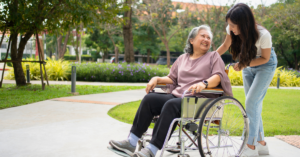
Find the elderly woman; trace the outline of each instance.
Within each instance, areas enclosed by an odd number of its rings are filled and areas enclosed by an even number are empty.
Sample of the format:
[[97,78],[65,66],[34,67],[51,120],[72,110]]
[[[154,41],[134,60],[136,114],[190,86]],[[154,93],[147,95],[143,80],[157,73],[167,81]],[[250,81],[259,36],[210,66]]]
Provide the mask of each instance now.
[[[170,125],[173,119],[181,117],[181,96],[185,90],[193,90],[185,96],[210,97],[217,97],[217,95],[211,94],[203,94],[199,92],[206,88],[213,88],[219,86],[223,89],[226,95],[232,96],[232,93],[229,79],[225,71],[225,66],[220,56],[217,52],[207,52],[210,48],[213,35],[212,34],[209,26],[205,25],[201,25],[201,26],[193,28],[188,37],[184,51],[186,52],[180,56],[173,65],[168,76],[162,77],[153,77],[147,85],[146,90],[147,95],[143,99],[136,114],[129,136],[125,141],[116,141],[112,140],[108,143],[115,149],[126,153],[131,156],[138,157],[154,157],[157,151],[162,148],[165,139]],[[155,125],[150,143],[147,147],[138,152],[134,153],[138,141],[144,132],[146,132],[154,116],[158,115],[160,115],[158,120]],[[170,94],[149,93],[158,83],[170,84],[173,88]]]

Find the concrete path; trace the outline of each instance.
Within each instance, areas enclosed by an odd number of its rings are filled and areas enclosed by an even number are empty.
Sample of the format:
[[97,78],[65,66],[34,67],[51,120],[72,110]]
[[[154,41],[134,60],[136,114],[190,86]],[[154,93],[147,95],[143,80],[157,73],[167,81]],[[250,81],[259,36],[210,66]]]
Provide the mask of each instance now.
[[[120,122],[107,115],[108,111],[117,104],[132,101],[141,100],[145,94],[144,90],[133,90],[127,91],[69,97],[43,101],[27,105],[0,110],[0,157],[119,157],[107,149],[108,141],[112,139],[121,140],[125,139],[128,135],[131,125]],[[284,142],[274,137],[267,137],[266,140],[268,142],[271,154],[265,157],[297,157],[300,153],[300,149]],[[200,156],[197,150],[188,153],[192,156]],[[176,157],[177,155],[165,153],[164,157]],[[96,103],[85,103],[93,101],[101,102],[104,104]]]
[[[118,82],[90,82],[82,81],[78,81],[77,80],[76,85],[112,85],[129,86],[145,86],[148,84],[146,83],[136,83]],[[65,85],[71,85],[71,81],[49,81],[49,84],[52,85],[56,85],[60,84]],[[300,90],[300,87],[280,87],[280,89],[293,89]],[[13,80],[4,80],[3,83],[15,83],[15,81]],[[35,81],[29,81],[33,84],[41,84],[41,81],[33,80]],[[243,86],[232,86],[232,88],[243,88]],[[278,87],[268,87],[271,89],[275,89]]]

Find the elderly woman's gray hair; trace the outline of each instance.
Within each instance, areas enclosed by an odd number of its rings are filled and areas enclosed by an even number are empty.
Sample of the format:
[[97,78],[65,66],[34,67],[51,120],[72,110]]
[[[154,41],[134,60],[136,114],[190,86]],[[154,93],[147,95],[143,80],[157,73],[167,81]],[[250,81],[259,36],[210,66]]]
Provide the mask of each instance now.
[[191,43],[190,44],[190,39],[194,39],[198,34],[199,31],[203,29],[207,31],[209,34],[212,42],[213,36],[213,35],[211,31],[211,28],[207,25],[201,25],[198,27],[193,28],[189,34],[187,39],[185,49],[184,47],[184,52],[186,53],[193,54],[193,47]]

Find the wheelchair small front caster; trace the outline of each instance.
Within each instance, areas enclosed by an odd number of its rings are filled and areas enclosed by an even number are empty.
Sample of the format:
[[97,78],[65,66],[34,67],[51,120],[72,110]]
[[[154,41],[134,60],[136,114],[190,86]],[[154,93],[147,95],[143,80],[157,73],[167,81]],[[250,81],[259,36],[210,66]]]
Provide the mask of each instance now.
[[178,157],[191,157],[187,154],[178,154]]

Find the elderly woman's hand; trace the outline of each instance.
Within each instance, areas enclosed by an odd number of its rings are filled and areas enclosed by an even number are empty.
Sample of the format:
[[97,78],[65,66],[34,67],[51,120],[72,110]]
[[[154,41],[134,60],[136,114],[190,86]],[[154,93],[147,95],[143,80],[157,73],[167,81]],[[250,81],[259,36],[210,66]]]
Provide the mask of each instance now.
[[205,90],[206,85],[204,83],[200,82],[200,83],[195,84],[189,87],[188,91],[193,90],[191,92],[192,94],[196,93],[200,93],[204,88]]
[[148,91],[152,91],[155,87],[157,84],[158,77],[157,79],[157,77],[153,77],[148,83],[146,89],[145,89],[147,94],[150,92]]

